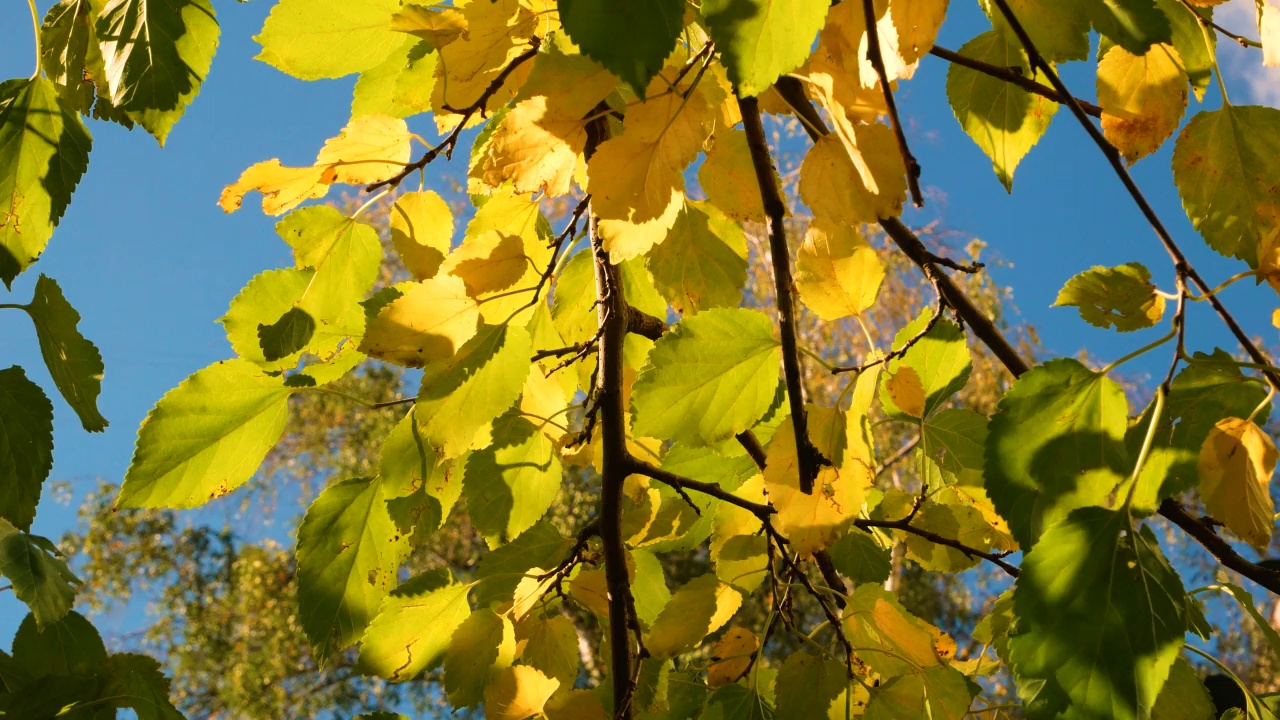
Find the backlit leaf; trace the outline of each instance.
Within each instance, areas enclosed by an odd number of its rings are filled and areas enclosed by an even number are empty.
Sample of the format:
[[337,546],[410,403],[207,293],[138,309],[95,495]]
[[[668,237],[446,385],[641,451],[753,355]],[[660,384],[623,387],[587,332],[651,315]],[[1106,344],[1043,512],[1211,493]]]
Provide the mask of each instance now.
[[489,537],[516,537],[532,526],[544,515],[559,493],[562,477],[560,460],[550,438],[523,416],[511,413],[494,422],[491,445],[468,455],[463,473],[463,487],[471,520],[478,531]]
[[477,305],[467,294],[463,280],[452,276],[440,276],[411,285],[407,292],[382,309],[368,327],[361,342],[360,350],[374,357],[410,367],[422,366],[426,363],[449,360],[475,335],[479,321]]
[[307,80],[334,78],[376,67],[403,42],[404,36],[393,31],[390,26],[391,18],[401,4],[396,0],[371,0],[367,2],[351,3],[344,0],[282,0],[274,6],[259,35],[254,38],[263,48],[257,59],[297,78]]
[[778,672],[775,690],[777,698],[777,719],[782,720],[805,720],[809,718],[825,718],[833,702],[846,688],[848,682],[847,671],[841,662],[831,658],[810,654],[806,649],[793,653],[786,658]]
[[377,65],[362,71],[354,87],[351,111],[352,117],[367,115],[380,115],[398,118],[407,117],[429,110],[438,58],[431,44],[406,37],[402,44]]
[[475,599],[479,607],[489,607],[493,602],[510,601],[522,575],[528,573],[533,567],[557,567],[574,541],[561,535],[549,522],[539,521],[513,540],[485,554],[480,560],[476,573],[477,579],[484,580],[475,587]]
[[541,714],[546,703],[560,685],[559,681],[546,676],[535,668],[525,665],[516,665],[500,670],[484,690],[485,720],[525,720],[531,716]]
[[431,191],[408,192],[399,197],[392,206],[389,223],[392,241],[407,269],[421,281],[434,277],[450,248],[454,225],[452,215],[447,204],[437,193]]
[[795,282],[801,299],[809,309],[824,320],[834,320],[863,313],[874,304],[885,275],[884,267],[875,249],[870,246],[854,226],[830,225],[816,220],[806,231],[803,244],[797,253]]
[[567,616],[558,615],[546,618],[533,616],[527,617],[514,628],[521,662],[535,668],[548,677],[559,680],[562,686],[570,688],[578,676],[579,664],[579,637],[572,621]]
[[1097,83],[1099,103],[1103,111],[1101,123],[1105,136],[1131,163],[1156,151],[1176,130],[1186,109],[1188,98],[1188,77],[1179,54],[1173,45],[1159,44],[1151,47],[1145,55],[1137,56],[1118,45],[1109,49],[1099,62]]
[[385,179],[399,172],[409,160],[410,148],[410,134],[404,120],[383,115],[362,115],[351,119],[338,136],[327,140],[318,154],[316,165],[332,167],[332,182],[357,185],[366,184]]
[[509,666],[514,658],[516,647],[514,628],[510,620],[487,609],[480,609],[467,618],[453,633],[444,662],[444,683],[450,704],[455,708],[471,707],[483,701],[485,688],[493,671]]
[[[1055,62],[1086,59],[1090,49],[1089,34],[1091,23],[1086,2],[1061,3],[1054,0],[1008,0],[1008,4],[1038,50],[1048,61]],[[979,0],[991,21],[993,27],[1005,37],[1007,41],[1019,47],[1019,40],[997,6],[990,0]]]
[[[437,126],[442,132],[455,126],[462,119],[456,112],[479,101],[490,85],[520,55],[530,49],[528,42],[538,27],[538,20],[529,9],[517,0],[492,0],[488,2],[468,4],[460,8],[468,30],[452,41],[438,48],[440,59],[431,101]],[[505,104],[512,97],[531,69],[531,63],[527,62],[510,74],[501,89],[492,95],[485,109],[491,111]]]
[[867,648],[856,654],[869,668],[885,677],[916,673],[926,668],[945,665],[938,648],[945,636],[935,627],[905,610],[896,597],[877,584],[864,584],[858,586],[850,597],[844,613],[845,633],[855,648]]
[[1271,438],[1250,420],[1228,417],[1218,421],[1205,440],[1199,456],[1200,495],[1208,512],[1243,540],[1263,552],[1269,544],[1275,522],[1275,510],[1270,491],[1270,483],[1279,455]]
[[895,677],[871,690],[868,703],[863,717],[867,720],[912,720],[925,717],[935,720],[960,720],[967,716],[972,699],[970,684],[964,675],[952,668],[928,667],[917,673]]
[[1161,43],[1169,43],[1172,39],[1172,30],[1169,20],[1154,0],[1087,0],[1082,3],[1094,27],[1104,36],[1134,55],[1144,55],[1154,46]]
[[711,623],[717,609],[716,591],[720,583],[714,574],[707,574],[691,580],[674,593],[664,609],[653,623],[646,641],[646,646],[652,655],[659,658],[670,657],[681,653],[697,645],[711,629]]
[[922,314],[897,333],[893,344],[895,348],[904,347],[908,342],[915,341],[904,354],[889,361],[883,374],[880,397],[885,410],[892,415],[904,415],[920,418],[930,415],[952,396],[965,386],[972,369],[972,362],[964,331],[949,319],[941,318],[922,335],[933,313],[927,308]]
[[398,682],[412,679],[426,669],[434,667],[443,660],[454,632],[471,614],[467,601],[468,585],[455,584],[416,583],[411,579],[382,600],[377,616],[368,626],[361,641],[358,666],[362,672]]
[[195,507],[232,491],[251,477],[283,432],[288,416],[288,399],[293,390],[277,378],[263,375],[259,369],[242,359],[219,362],[195,373],[159,401],[142,423],[133,459],[116,503],[117,507],[157,507],[180,508]]
[[648,266],[658,290],[678,313],[688,314],[715,307],[735,307],[741,302],[747,271],[747,243],[741,227],[727,218],[713,204],[690,202],[685,204],[664,242],[649,253]]
[[734,220],[764,222],[766,217],[745,132],[739,129],[728,128],[715,133],[712,146],[698,172],[699,182],[710,203]]
[[53,407],[41,388],[26,377],[24,370],[18,365],[0,371],[0,516],[19,528],[28,529],[35,515],[43,483],[52,468],[53,440]]
[[1124,332],[1151,327],[1162,318],[1165,306],[1165,298],[1157,293],[1148,270],[1140,263],[1129,263],[1111,268],[1096,266],[1070,279],[1059,293],[1054,306],[1077,306],[1083,320],[1092,325],[1106,329],[1114,326],[1116,330]]
[[854,128],[856,145],[854,155],[835,133],[823,137],[810,148],[801,166],[799,188],[802,199],[813,211],[815,217],[838,224],[855,225],[898,215],[906,196],[905,170],[890,129],[882,124],[877,123],[869,125],[859,125]]
[[[779,427],[770,442],[764,475],[765,487],[770,500],[778,510],[774,521],[778,529],[790,542],[791,551],[806,556],[833,544],[860,510],[872,479],[871,470],[858,459],[851,459],[841,467],[824,466],[820,468],[811,495],[801,491],[793,425],[788,422]],[[831,448],[817,438],[813,438],[820,452],[831,456]]]
[[263,195],[262,206],[263,212],[269,215],[278,215],[292,209],[308,199],[324,197],[332,181],[332,172],[325,167],[311,166],[298,168],[283,166],[277,158],[257,163],[244,171],[236,182],[224,188],[218,200],[219,207],[226,213],[234,212],[241,207],[244,196],[251,190],[257,190]]
[[559,0],[557,4],[562,24],[569,36],[585,55],[595,60],[627,83],[642,96],[652,77],[663,67],[663,63],[676,47],[677,38],[683,26],[684,3],[680,0]]
[[732,83],[742,96],[755,96],[769,88],[780,75],[790,72],[800,66],[808,55],[818,32],[823,26],[829,4],[820,0],[707,0],[702,7],[702,14]]
[[685,318],[660,339],[649,354],[649,363],[636,378],[632,395],[633,429],[636,434],[665,439],[679,438],[692,445],[716,445],[753,426],[770,407],[778,381],[778,341],[774,338],[772,324],[764,314],[744,309],[714,309]]
[[734,627],[725,632],[712,648],[711,663],[708,668],[707,682],[710,687],[720,687],[734,682],[745,674],[759,648],[759,640],[753,632],[744,628]]

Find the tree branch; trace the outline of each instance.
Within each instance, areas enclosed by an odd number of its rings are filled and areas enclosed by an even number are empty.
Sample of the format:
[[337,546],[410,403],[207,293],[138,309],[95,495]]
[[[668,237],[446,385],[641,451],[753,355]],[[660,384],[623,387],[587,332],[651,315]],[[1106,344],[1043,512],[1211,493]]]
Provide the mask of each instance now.
[[1252,563],[1238,554],[1227,541],[1217,535],[1211,523],[1194,517],[1177,501],[1171,498],[1163,501],[1159,509],[1160,514],[1193,537],[1226,567],[1246,577],[1280,597],[1280,572]]
[[802,370],[798,344],[789,248],[785,226],[786,207],[778,188],[776,175],[764,132],[757,99],[739,97],[738,102],[758,184],[768,220],[770,251],[774,277],[784,373],[797,451],[800,490],[806,494],[812,494],[819,467],[829,463],[812,444],[808,433],[802,381]]
[[[1066,104],[1061,96],[1053,89],[1023,75],[1014,68],[994,65],[965,56],[957,52],[936,45],[930,50],[930,54],[953,63],[1004,81],[1060,104]],[[1077,98],[1076,101],[1089,116],[1101,118],[1102,109],[1094,104]]]
[[867,55],[879,79],[890,121],[906,170],[908,186],[915,206],[922,207],[924,202],[919,183],[921,171],[919,163],[910,151],[896,107],[896,103],[884,63],[880,45],[874,0],[863,0],[865,25],[868,38],[868,46]]

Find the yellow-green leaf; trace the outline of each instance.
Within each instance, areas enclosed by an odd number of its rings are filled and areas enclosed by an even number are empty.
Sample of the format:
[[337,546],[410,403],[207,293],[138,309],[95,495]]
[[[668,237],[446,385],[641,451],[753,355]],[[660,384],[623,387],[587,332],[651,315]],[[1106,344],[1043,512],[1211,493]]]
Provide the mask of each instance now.
[[1145,55],[1137,56],[1118,45],[1111,47],[1099,61],[1097,80],[1098,101],[1103,110],[1101,125],[1106,138],[1117,148],[1130,164],[1156,151],[1177,128],[1187,107],[1189,80],[1180,55],[1171,44],[1152,45]]
[[1242,539],[1263,553],[1269,544],[1275,523],[1275,511],[1270,492],[1270,482],[1279,456],[1274,441],[1252,421],[1238,418],[1225,418],[1218,421],[1204,442],[1199,457],[1200,494],[1209,513]]
[[821,318],[829,321],[860,314],[873,306],[885,276],[885,269],[875,249],[869,245],[855,226],[830,224],[816,219],[809,227],[797,255],[795,281],[801,299],[808,308]]
[[1076,306],[1085,321],[1097,327],[1106,328],[1114,326],[1116,330],[1123,332],[1149,328],[1161,320],[1165,307],[1165,299],[1151,282],[1149,270],[1139,263],[1129,263],[1112,268],[1097,266],[1070,279],[1059,293],[1054,306]]

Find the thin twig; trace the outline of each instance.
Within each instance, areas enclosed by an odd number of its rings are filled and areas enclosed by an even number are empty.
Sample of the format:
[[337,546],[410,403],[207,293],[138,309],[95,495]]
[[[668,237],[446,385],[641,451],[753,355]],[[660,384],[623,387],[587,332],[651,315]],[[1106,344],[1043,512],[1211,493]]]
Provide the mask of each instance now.
[[864,16],[868,42],[867,56],[874,68],[879,80],[897,145],[905,165],[908,185],[914,205],[923,208],[924,201],[919,182],[921,171],[920,165],[910,150],[905,135],[897,110],[895,100],[881,52],[875,9],[875,0],[863,0]]
[[1195,7],[1185,0],[1179,0],[1184,7],[1195,16],[1201,25],[1212,29],[1233,40],[1245,48],[1263,48],[1263,44],[1241,35],[1230,31],[1213,21],[1211,17],[1206,17],[1200,14]]
[[910,524],[910,519],[892,521],[882,520],[856,519],[853,525],[869,532],[872,528],[889,529],[897,530],[913,534],[935,544],[953,548],[973,559],[982,559],[994,564],[1012,577],[1018,577],[1020,572],[1019,568],[1003,560],[1004,555],[980,550],[967,545],[961,542],[918,527]]
[[937,299],[937,306],[932,315],[921,330],[899,347],[892,350],[879,357],[856,366],[843,366],[831,367],[831,374],[852,373],[857,374],[878,365],[887,363],[892,359],[904,356],[910,349],[930,333],[941,319],[946,301],[939,285],[938,270],[931,264],[927,264],[921,267],[927,278],[933,285]]
[[[1021,68],[1004,67],[991,64],[965,56],[949,49],[935,45],[930,51],[930,54],[953,63],[1015,85],[1027,91],[1060,104],[1065,104],[1062,98],[1053,88],[1043,85],[1017,71]],[[1077,98],[1077,103],[1091,116],[1101,118],[1102,111],[1099,106]]]
[[880,464],[873,473],[873,481],[878,480],[880,476],[898,462],[909,456],[911,452],[915,449],[921,440],[922,435],[917,435],[911,440],[902,446]]

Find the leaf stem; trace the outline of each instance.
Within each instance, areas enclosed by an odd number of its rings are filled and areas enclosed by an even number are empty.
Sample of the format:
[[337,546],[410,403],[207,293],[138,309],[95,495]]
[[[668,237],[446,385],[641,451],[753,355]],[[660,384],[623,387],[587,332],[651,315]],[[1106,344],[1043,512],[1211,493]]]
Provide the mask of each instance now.
[[368,409],[377,409],[377,405],[366,400],[339,390],[321,386],[304,388],[311,391],[323,393],[346,399]]
[[1188,299],[1195,301],[1204,301],[1242,279],[1258,276],[1259,271],[1255,270],[1246,270],[1232,276],[1218,285],[1202,294],[1198,295],[1189,292],[1187,295]]
[[1130,485],[1124,505],[1127,510],[1131,506],[1138,483],[1139,477],[1152,448],[1156,430],[1160,422],[1164,408],[1166,391],[1165,384],[1160,384],[1156,390],[1153,403],[1153,409],[1148,427],[1130,479]]
[[1114,361],[1103,368],[1098,374],[1103,375],[1108,374],[1121,365],[1129,361],[1163,345],[1176,337],[1176,330],[1171,330],[1160,338],[1129,353]]
[[34,0],[28,0],[29,7],[33,25],[35,52],[35,69],[31,77],[33,80],[39,77],[41,66],[42,50],[41,46],[40,27],[38,12]]

